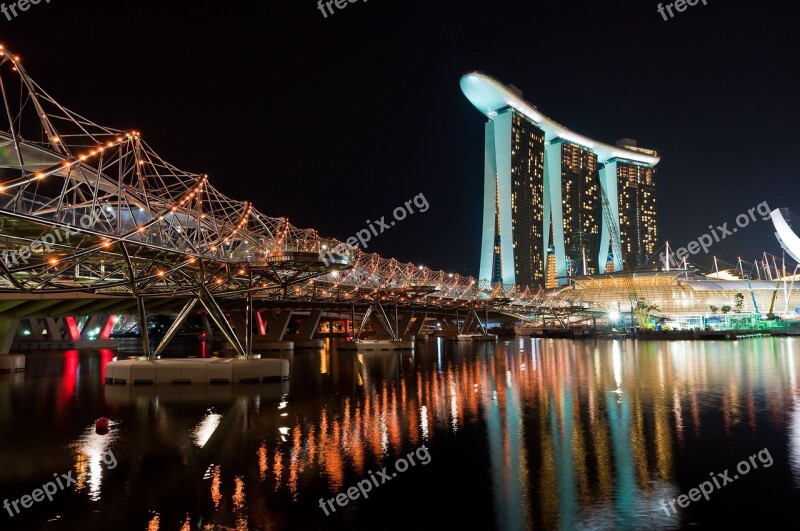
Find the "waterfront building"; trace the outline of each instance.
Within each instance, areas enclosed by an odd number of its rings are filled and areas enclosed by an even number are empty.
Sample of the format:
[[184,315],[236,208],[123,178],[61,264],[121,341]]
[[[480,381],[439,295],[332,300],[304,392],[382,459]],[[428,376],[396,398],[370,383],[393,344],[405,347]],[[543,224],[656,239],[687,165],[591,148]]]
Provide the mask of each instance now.
[[550,283],[548,251],[554,252],[555,276],[559,285],[567,284],[567,277],[636,268],[650,262],[655,251],[658,234],[655,167],[661,159],[655,151],[638,147],[636,140],[624,139],[612,146],[575,133],[544,115],[523,99],[521,90],[474,71],[461,79],[462,90],[471,103],[489,118],[485,126],[484,207],[480,278],[495,283],[540,287]]
[[800,289],[796,289],[798,277],[791,275],[770,280],[737,278],[735,270],[714,277],[689,270],[679,269],[666,270],[657,267],[635,272],[616,272],[600,275],[577,276],[569,279],[570,285],[550,290],[546,298],[554,306],[581,307],[597,311],[599,316],[615,314],[626,315],[640,304],[654,307],[653,314],[671,328],[700,328],[726,325],[732,327],[753,324],[758,316],[763,320],[772,314],[785,320],[799,317],[795,308],[800,308]]

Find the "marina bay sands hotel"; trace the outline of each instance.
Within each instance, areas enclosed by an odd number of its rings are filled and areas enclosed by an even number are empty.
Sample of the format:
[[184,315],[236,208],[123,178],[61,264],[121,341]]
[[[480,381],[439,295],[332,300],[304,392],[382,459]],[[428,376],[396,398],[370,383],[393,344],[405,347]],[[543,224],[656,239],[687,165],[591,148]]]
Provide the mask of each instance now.
[[489,119],[485,126],[484,217],[483,222],[480,279],[505,284],[516,284],[534,287],[554,287],[565,284],[568,276],[587,275],[633,268],[647,263],[656,251],[658,235],[655,167],[661,159],[655,151],[638,147],[635,140],[624,139],[611,146],[576,133],[545,116],[523,99],[521,91],[475,71],[462,77],[461,87],[468,100]]

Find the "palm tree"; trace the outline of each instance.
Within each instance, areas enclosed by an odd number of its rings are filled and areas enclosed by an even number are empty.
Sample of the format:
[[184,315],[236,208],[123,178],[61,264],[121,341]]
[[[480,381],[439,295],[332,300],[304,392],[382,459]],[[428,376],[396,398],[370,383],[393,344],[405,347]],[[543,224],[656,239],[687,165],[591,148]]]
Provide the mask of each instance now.
[[648,329],[651,325],[650,321],[651,313],[657,311],[661,311],[657,304],[648,305],[643,301],[638,301],[635,310],[634,310],[637,322],[637,326],[642,326]]
[[738,292],[734,297],[734,302],[735,302],[734,306],[736,313],[741,313],[743,308],[744,296],[741,292]]

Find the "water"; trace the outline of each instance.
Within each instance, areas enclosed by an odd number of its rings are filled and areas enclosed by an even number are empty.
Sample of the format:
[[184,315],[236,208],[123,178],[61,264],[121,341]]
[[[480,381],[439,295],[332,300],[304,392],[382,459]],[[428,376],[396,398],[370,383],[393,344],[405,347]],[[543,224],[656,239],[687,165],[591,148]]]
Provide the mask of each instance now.
[[[64,473],[78,482],[11,515],[0,506],[0,529],[125,529],[148,530],[231,529],[643,529],[714,528],[758,522],[760,527],[779,528],[793,519],[800,502],[800,395],[798,389],[800,340],[778,338],[727,342],[672,342],[516,340],[494,344],[421,343],[415,353],[298,352],[285,356],[293,363],[291,382],[226,386],[104,386],[104,365],[115,355],[109,351],[30,354],[25,374],[0,375],[0,500],[17,500]],[[712,472],[720,485],[710,495],[672,513],[668,502],[711,479]],[[360,493],[341,508],[334,497],[361,483],[368,499]],[[95,433],[93,420],[103,415],[115,423],[107,436]],[[735,467],[744,459],[750,470],[740,476]],[[731,483],[718,478],[727,468]]]

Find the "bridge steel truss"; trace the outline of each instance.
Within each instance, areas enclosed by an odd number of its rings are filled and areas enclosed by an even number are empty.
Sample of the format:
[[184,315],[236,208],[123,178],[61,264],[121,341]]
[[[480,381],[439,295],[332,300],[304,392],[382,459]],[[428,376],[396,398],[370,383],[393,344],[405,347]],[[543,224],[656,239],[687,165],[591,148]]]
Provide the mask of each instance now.
[[[540,292],[509,286],[498,286],[353,249],[333,255],[329,251],[343,249],[338,240],[321,238],[315,230],[294,227],[287,219],[266,216],[248,202],[231,199],[213,187],[207,175],[182,171],[160,157],[137,131],[126,131],[100,126],[61,105],[28,76],[19,58],[0,46],[0,94],[3,106],[0,122],[0,295],[70,294],[81,293],[136,299],[140,323],[146,323],[148,301],[155,299],[186,299],[175,326],[193,311],[203,308],[242,356],[250,353],[252,341],[248,332],[243,345],[228,322],[219,303],[239,299],[246,310],[251,331],[254,302],[274,301],[367,304],[390,300],[399,305],[445,309],[490,307],[507,312],[527,313],[538,304]],[[164,349],[163,344],[151,352],[145,326],[141,326],[144,350],[152,356]]]

